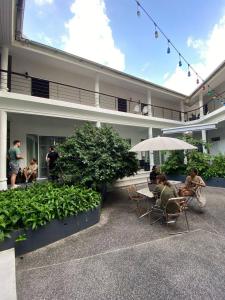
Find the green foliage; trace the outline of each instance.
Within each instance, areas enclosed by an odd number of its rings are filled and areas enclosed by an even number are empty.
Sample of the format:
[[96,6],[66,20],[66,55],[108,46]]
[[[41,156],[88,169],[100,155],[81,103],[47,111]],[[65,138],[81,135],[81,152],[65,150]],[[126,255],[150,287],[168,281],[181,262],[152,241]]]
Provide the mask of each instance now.
[[220,153],[212,157],[211,164],[211,165],[208,171],[208,177],[216,177],[225,178],[225,155]]
[[[186,157],[187,165],[184,164],[184,157],[176,151],[172,152],[162,167],[163,172],[167,174],[172,174],[176,173],[181,174],[188,174],[192,168],[196,168],[201,176],[206,180],[210,178],[215,177],[225,178],[225,155],[221,154],[216,154],[218,155],[213,156],[209,154],[200,152],[201,151],[193,150],[195,151],[190,151],[186,153]],[[203,145],[208,149],[210,148],[210,144],[204,142],[200,140],[193,139],[192,137],[185,137],[185,140],[189,143],[199,147],[201,149]]]
[[[26,189],[21,189],[9,190],[4,192],[0,192],[0,241],[7,237],[10,237],[10,232],[14,230],[31,228],[34,230],[54,219],[63,219],[69,216],[75,215],[81,212],[90,210],[96,207],[100,204],[101,198],[98,193],[90,189],[86,189],[74,186],[57,186],[49,183],[47,184],[35,184],[31,187]],[[21,235],[18,240],[20,241],[26,237]]]
[[196,168],[201,176],[205,179],[207,179],[210,177],[208,172],[210,168],[211,164],[211,155],[204,153],[200,152],[193,150],[195,151],[190,151],[187,155],[187,164],[186,173],[190,173],[189,172],[192,168]]
[[134,153],[129,152],[129,144],[121,138],[112,128],[104,126],[102,128],[98,128],[89,124],[87,124],[80,128],[76,129],[72,137],[67,138],[65,142],[58,146],[58,152],[60,153],[60,157],[57,162],[58,171],[60,172],[64,182],[71,182],[89,187],[96,188],[124,177],[134,175],[138,169],[138,164]]
[[184,156],[183,151],[173,151],[175,152],[171,152],[166,161],[162,166],[161,169],[163,173],[168,174],[174,174],[183,173],[185,169],[184,163]]

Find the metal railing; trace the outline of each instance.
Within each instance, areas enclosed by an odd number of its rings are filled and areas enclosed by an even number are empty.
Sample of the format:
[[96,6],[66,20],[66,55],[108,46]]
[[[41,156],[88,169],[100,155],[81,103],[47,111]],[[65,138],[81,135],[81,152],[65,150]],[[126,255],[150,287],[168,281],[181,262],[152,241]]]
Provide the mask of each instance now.
[[[5,89],[7,88],[9,92],[19,93],[39,97],[60,100],[84,105],[95,106],[98,104],[100,108],[142,115],[147,116],[151,116],[164,119],[168,119],[180,121],[182,120],[182,113],[184,116],[184,121],[191,121],[200,118],[200,108],[184,112],[166,107],[148,104],[141,100],[137,101],[109,94],[99,92],[75,86],[71,84],[53,81],[45,78],[31,76],[27,73],[10,72],[0,69],[0,88]],[[202,107],[205,114],[212,111],[212,108],[217,109],[217,105],[210,100],[210,101]]]

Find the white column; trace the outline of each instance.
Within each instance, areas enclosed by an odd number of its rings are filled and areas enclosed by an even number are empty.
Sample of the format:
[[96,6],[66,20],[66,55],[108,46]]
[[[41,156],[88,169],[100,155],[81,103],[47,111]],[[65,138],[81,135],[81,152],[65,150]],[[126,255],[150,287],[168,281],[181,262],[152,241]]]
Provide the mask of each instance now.
[[151,106],[152,102],[151,91],[149,90],[147,90],[147,97],[148,111],[148,115],[151,116],[152,116],[152,107]]
[[99,121],[96,122],[96,127],[99,128],[101,127],[101,122]]
[[181,121],[184,122],[185,121],[184,114],[184,101],[181,101],[181,109],[180,107],[181,111]]
[[[207,141],[206,130],[202,130],[201,133],[202,131],[202,141],[206,143]],[[207,153],[207,151],[206,147],[203,146],[203,153]]]
[[199,95],[199,100],[200,114],[200,118],[204,116],[203,107],[203,94],[201,90],[201,93]]
[[99,108],[100,107],[100,103],[99,90],[100,92],[99,85],[99,76],[97,73],[95,80],[95,107]]
[[[153,151],[149,151],[150,165],[150,167],[151,169],[154,164],[154,156]],[[150,127],[148,129],[148,136],[149,138],[153,138],[153,129],[154,128]]]
[[[1,54],[1,69],[5,71],[8,71],[8,48],[6,47],[2,47]],[[3,91],[8,91],[7,84],[7,79],[8,77],[6,72],[1,72],[1,85],[0,90]]]
[[1,110],[0,111],[0,190],[6,190],[7,188],[7,180],[6,169],[7,151],[7,114],[5,111]]

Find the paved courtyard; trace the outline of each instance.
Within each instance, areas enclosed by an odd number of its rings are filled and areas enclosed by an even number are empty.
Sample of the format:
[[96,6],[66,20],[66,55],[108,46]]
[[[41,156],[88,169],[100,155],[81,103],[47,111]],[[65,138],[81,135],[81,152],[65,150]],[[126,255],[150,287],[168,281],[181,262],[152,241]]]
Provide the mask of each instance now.
[[179,235],[169,235],[169,233],[185,230],[184,218],[180,218],[176,226],[172,225],[168,228],[157,223],[151,226],[148,217],[138,220],[125,192],[110,194],[103,208],[100,223],[84,231],[48,246],[23,256],[16,261],[17,269],[17,287],[18,299],[24,300],[29,299],[104,299],[225,299],[225,189],[213,188],[206,188],[205,192],[207,200],[207,206],[202,213],[195,206],[187,212],[191,231],[190,233]]

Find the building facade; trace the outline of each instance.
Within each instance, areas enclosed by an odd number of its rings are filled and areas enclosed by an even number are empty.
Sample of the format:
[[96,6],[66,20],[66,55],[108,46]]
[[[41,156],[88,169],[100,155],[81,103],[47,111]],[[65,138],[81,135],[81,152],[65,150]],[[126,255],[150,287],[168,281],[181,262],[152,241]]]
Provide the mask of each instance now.
[[[0,0],[0,17],[1,21],[0,38],[0,133],[0,189],[7,188],[6,173],[7,149],[16,138],[22,141],[23,167],[34,157],[38,159],[40,177],[46,177],[46,169],[45,158],[48,147],[62,141],[73,132],[74,128],[81,126],[87,121],[99,126],[106,124],[112,126],[123,138],[128,140],[132,146],[144,139],[160,135],[167,129],[167,134],[180,133],[193,130],[193,134],[212,143],[212,153],[224,152],[225,140],[225,108],[220,97],[212,98],[207,89],[203,90],[201,86],[191,95],[184,95],[135,77],[87,60],[41,44],[25,39],[22,34],[22,29],[24,1],[6,0]],[[207,79],[205,85],[209,85],[220,95],[225,89],[225,62]],[[142,153],[138,155],[141,161],[148,159],[152,165],[157,161],[157,153]]]

